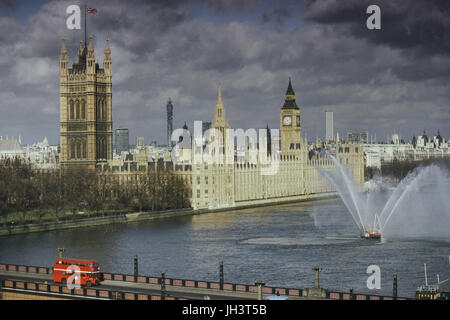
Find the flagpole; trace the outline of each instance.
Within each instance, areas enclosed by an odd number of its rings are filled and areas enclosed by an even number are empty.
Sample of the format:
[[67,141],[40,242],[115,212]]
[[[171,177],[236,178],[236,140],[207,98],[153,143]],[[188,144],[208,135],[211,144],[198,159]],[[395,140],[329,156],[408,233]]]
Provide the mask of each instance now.
[[84,20],[85,24],[85,47],[87,47],[87,21],[86,23],[87,19],[87,7],[85,3],[84,9],[85,17],[85,22]]

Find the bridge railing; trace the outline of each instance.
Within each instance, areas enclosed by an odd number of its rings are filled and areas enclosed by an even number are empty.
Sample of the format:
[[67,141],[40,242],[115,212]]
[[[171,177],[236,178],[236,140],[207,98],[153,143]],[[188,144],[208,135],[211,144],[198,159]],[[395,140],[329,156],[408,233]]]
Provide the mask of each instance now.
[[[69,289],[66,285],[58,284],[39,283],[30,281],[16,280],[0,280],[2,285],[3,291],[17,291],[31,294],[52,296],[57,295],[65,296],[66,295],[75,298],[83,298],[90,299],[88,298],[128,300],[161,300],[161,296],[134,292],[103,289],[95,288],[96,287],[88,288],[84,287]],[[185,300],[185,299],[176,297],[166,296],[164,300]]]
[[[220,282],[210,281],[195,280],[176,278],[165,278],[165,285],[193,288],[215,289],[220,290]],[[128,274],[110,273],[103,273],[104,280],[120,281],[141,283],[154,284],[162,284],[163,278],[159,277],[145,276],[136,276]],[[263,289],[263,293],[268,294],[277,294],[277,292],[281,295],[302,296],[302,289],[288,288],[265,286]],[[228,283],[223,283],[223,291],[242,292],[257,293],[257,286],[255,285]]]
[[0,264],[0,271],[7,271],[24,272],[28,273],[49,274],[53,274],[53,268],[51,267],[29,266],[25,265],[5,264]]
[[[408,298],[374,295],[359,294],[353,293],[353,294],[342,292],[326,291],[326,298],[336,300],[407,300]],[[162,277],[157,277],[140,275],[136,276],[128,274],[112,273],[103,272],[103,276],[105,280],[119,281],[140,283],[155,284],[159,285],[162,281]],[[165,285],[193,288],[216,289],[220,289],[220,283],[213,281],[206,281],[175,278],[165,278]],[[0,271],[11,271],[44,274],[53,274],[53,268],[45,267],[8,264],[0,264]],[[263,286],[263,294],[277,295],[275,294],[303,297],[303,289],[270,286]],[[223,283],[223,291],[239,292],[246,293],[257,293],[257,286],[246,284]]]

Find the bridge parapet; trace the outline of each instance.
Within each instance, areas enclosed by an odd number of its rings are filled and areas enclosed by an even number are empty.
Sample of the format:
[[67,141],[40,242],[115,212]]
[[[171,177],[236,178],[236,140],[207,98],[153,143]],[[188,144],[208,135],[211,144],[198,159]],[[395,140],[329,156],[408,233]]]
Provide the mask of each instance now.
[[[360,294],[353,294],[326,290],[326,299],[339,300],[406,300],[409,298]],[[136,276],[131,274],[109,273],[104,272],[103,276],[105,280],[140,283],[157,284],[161,284],[162,278],[158,277],[141,275]],[[215,289],[220,290],[220,283],[213,281],[207,281],[173,278],[164,278],[166,285],[181,287],[192,288]],[[6,271],[21,272],[41,274],[52,274],[54,269],[47,267],[6,264],[0,264],[0,271]],[[304,290],[306,294],[309,289],[287,288],[272,286],[266,286],[262,288],[264,294],[275,295],[278,293],[281,295],[286,295],[296,297],[304,297]],[[257,285],[225,283],[223,285],[223,291],[257,293]],[[115,299],[114,293],[96,292],[95,297],[111,299]],[[131,295],[127,295],[129,300],[146,300],[145,296]],[[93,297],[93,291],[89,291],[89,295],[86,291],[80,291],[78,295],[90,297]],[[63,286],[61,293],[70,294],[76,294],[68,291],[67,287]],[[160,299],[160,296],[148,296],[148,300]],[[33,286],[33,283],[27,283],[26,286]],[[167,300],[172,297],[166,297]],[[84,290],[87,288],[81,288]]]
[[[53,297],[66,297],[74,299],[101,299],[112,300],[116,299],[121,300],[159,300],[162,298],[158,295],[153,295],[142,293],[123,291],[117,291],[105,289],[91,288],[83,288],[85,287],[70,289],[64,285],[54,284],[38,283],[29,281],[17,280],[1,280],[1,286],[4,292],[16,292]],[[165,297],[165,300],[184,300],[186,299],[175,297]]]

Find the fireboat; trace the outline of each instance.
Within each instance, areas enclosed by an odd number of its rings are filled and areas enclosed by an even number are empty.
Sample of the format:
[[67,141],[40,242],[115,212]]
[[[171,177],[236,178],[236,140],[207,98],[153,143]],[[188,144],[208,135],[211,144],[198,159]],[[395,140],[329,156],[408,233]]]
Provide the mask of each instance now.
[[361,236],[362,238],[367,239],[373,240],[377,240],[381,239],[381,233],[377,227],[377,221],[379,226],[379,220],[377,214],[374,215],[374,220],[373,227],[371,228],[364,228],[362,233]]

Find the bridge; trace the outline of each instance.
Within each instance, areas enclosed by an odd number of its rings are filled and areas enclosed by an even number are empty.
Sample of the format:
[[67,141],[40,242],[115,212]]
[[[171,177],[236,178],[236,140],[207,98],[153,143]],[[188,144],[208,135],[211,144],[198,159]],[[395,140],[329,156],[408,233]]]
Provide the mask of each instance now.
[[206,298],[213,300],[254,300],[277,294],[287,297],[291,300],[329,299],[336,300],[405,300],[406,298],[338,292],[334,292],[319,288],[310,288],[302,289],[265,286],[262,282],[252,285],[194,280],[113,273],[103,273],[104,280],[100,285],[92,287],[83,287],[70,289],[65,285],[53,282],[53,267],[47,267],[7,264],[0,264],[0,291],[4,299],[69,299],[122,300],[202,300]]

